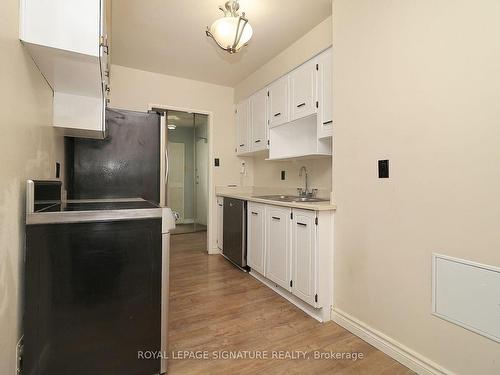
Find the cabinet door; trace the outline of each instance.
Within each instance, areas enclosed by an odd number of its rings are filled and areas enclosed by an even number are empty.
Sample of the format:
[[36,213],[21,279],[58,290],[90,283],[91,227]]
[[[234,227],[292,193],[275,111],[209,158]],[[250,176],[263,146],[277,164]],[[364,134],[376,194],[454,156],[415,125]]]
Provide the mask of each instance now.
[[218,249],[223,250],[223,201],[224,197],[218,197],[217,200],[217,245]]
[[250,151],[249,144],[249,129],[248,125],[249,109],[249,100],[247,99],[241,102],[237,105],[236,114],[236,122],[237,130],[236,128],[237,138],[237,154],[247,153]]
[[290,292],[291,270],[291,250],[290,245],[291,209],[273,206],[266,206],[266,265],[265,276]]
[[252,151],[256,151],[265,150],[267,147],[267,128],[267,90],[263,90],[251,96],[250,103],[251,135],[251,147]]
[[318,75],[319,111],[318,120],[318,138],[323,138],[332,136],[333,126],[333,53],[331,48],[323,53],[318,58],[318,68],[319,66]]
[[291,101],[291,121],[316,113],[316,77],[317,61],[314,59],[304,64],[290,73]]
[[265,206],[261,204],[251,203],[248,204],[248,209],[247,213],[248,217],[247,221],[248,225],[247,246],[247,264],[254,270],[265,276]]
[[86,55],[99,57],[99,45],[101,26],[102,2],[98,0],[21,0],[20,9],[21,26],[20,31],[20,38],[24,41],[31,43]]
[[270,85],[268,89],[269,95],[269,126],[271,127],[280,125],[284,123],[289,122],[289,76],[287,75]]
[[293,210],[292,235],[292,293],[304,301],[314,306],[316,305],[315,297],[317,292],[317,252],[316,239],[317,227],[315,223],[316,217],[316,212],[303,210]]

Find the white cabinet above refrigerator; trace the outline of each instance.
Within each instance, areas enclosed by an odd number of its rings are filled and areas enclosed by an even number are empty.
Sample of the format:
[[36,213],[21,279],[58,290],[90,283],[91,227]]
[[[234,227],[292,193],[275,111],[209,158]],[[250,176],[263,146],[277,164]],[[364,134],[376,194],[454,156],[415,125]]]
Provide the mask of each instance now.
[[53,126],[64,129],[65,135],[95,138],[105,138],[105,126],[104,115],[109,81],[108,54],[106,27],[106,7],[108,2],[104,0],[20,0],[20,38],[54,92]]

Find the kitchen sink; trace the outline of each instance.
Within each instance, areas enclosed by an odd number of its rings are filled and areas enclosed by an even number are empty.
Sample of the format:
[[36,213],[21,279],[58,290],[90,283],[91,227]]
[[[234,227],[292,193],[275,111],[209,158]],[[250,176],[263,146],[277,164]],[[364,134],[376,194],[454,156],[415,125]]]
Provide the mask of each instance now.
[[287,195],[267,195],[263,196],[257,196],[254,198],[284,202],[301,202],[306,203],[325,202],[329,200],[312,197],[291,196]]

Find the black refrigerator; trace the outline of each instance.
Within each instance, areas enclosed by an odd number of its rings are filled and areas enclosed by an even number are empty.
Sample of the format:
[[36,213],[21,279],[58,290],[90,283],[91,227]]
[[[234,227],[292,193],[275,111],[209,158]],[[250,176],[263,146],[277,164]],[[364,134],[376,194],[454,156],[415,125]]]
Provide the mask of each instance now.
[[[23,323],[24,342],[23,355],[23,373],[31,375],[154,375],[166,372],[166,354],[168,295],[169,230],[176,226],[170,209],[159,207],[161,187],[161,115],[155,112],[147,113],[107,109],[106,114],[107,138],[103,140],[65,138],[67,199],[61,199],[61,181],[27,181],[25,281],[25,301]],[[140,352],[156,352],[155,358],[140,358]]]
[[106,119],[107,137],[101,140],[78,138],[65,138],[66,170],[66,187],[69,199],[123,198],[138,197],[160,204],[160,174],[161,114],[151,111],[147,113],[123,110],[106,109]]

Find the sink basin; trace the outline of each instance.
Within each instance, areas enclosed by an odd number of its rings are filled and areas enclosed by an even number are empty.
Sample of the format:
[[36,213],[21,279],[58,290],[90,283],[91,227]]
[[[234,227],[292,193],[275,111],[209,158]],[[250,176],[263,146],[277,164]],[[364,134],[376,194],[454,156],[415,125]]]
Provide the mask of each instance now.
[[305,203],[324,202],[329,201],[325,199],[324,199],[309,197],[292,196],[286,195],[267,195],[263,196],[256,196],[255,198],[270,200],[285,202],[301,202]]

